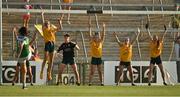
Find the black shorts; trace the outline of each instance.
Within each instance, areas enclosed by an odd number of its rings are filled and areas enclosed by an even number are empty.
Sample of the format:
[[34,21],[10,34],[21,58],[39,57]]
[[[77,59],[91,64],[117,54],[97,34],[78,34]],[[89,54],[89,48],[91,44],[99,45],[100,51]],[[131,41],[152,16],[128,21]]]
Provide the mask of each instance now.
[[[26,67],[29,67],[30,65],[30,63],[28,59],[26,62]],[[18,61],[17,66],[20,67],[20,63]]]
[[131,62],[128,62],[120,61],[120,65],[126,67],[130,66],[131,64]]
[[75,58],[63,58],[62,63],[62,64],[69,65],[67,64],[71,65],[74,65],[75,63]]
[[92,57],[91,62],[92,65],[101,65],[102,64],[102,60],[103,59],[99,58]]
[[52,41],[48,41],[50,42],[45,43],[45,48],[44,49],[45,51],[50,53],[54,52],[55,46],[54,42]]
[[155,58],[152,58],[151,56],[150,64],[154,64],[152,65],[158,64],[156,65],[162,64],[162,61],[160,56],[159,56]]

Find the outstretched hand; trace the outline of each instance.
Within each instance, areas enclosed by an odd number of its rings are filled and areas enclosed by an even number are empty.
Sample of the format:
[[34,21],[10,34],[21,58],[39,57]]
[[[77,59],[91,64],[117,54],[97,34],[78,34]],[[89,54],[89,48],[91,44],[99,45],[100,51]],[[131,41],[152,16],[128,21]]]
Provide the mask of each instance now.
[[136,39],[138,39],[139,36],[141,32],[140,28],[138,26],[137,33],[138,31]]
[[63,29],[62,23],[62,19],[60,18],[56,19],[58,20],[60,27],[60,29]]
[[148,22],[145,26],[146,29],[149,29],[149,24]]
[[138,33],[140,33],[140,28],[138,28]]
[[18,27],[16,25],[13,29],[13,32],[17,32]]
[[58,18],[59,23],[62,24],[62,20]]

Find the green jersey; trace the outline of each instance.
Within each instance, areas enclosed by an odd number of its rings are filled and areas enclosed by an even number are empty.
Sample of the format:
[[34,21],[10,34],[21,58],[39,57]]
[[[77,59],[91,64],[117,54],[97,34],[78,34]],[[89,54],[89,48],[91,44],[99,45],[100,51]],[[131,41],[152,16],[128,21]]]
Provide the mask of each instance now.
[[23,45],[22,51],[20,55],[20,58],[23,58],[28,56],[30,52],[29,45],[29,38],[27,37],[22,36],[18,36],[17,42],[18,40],[17,44],[18,43],[18,48],[17,49],[19,52],[20,48],[19,46],[22,45]]

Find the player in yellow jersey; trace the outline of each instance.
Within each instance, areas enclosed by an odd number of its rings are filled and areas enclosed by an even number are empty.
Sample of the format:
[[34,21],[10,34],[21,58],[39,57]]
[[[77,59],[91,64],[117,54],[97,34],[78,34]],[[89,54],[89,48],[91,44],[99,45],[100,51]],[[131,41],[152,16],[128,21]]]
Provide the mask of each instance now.
[[148,82],[149,87],[151,85],[152,77],[153,73],[154,65],[157,64],[160,70],[162,77],[164,86],[165,85],[167,85],[165,81],[165,74],[164,69],[162,64],[161,55],[163,47],[163,41],[167,31],[166,28],[166,26],[164,26],[164,30],[165,29],[163,36],[162,34],[162,37],[157,37],[159,36],[155,35],[152,36],[149,30],[149,27],[146,27],[146,29],[147,29],[150,40],[150,58],[151,56],[149,71],[148,76],[149,84]]
[[92,35],[91,26],[91,20],[89,16],[89,30],[90,40],[91,56],[92,57],[91,62],[90,68],[89,79],[89,85],[90,87],[92,83],[91,83],[95,70],[96,66],[98,71],[100,82],[101,82],[101,86],[105,85],[103,83],[103,76],[101,68],[102,69],[101,65],[102,63],[102,58],[101,60],[102,54],[102,47],[105,37],[105,25],[103,22],[103,31],[100,37],[99,33],[95,33],[95,35]]
[[59,27],[56,27],[58,28],[52,26],[49,21],[44,21],[44,12],[42,12],[42,22],[43,22],[42,26],[43,36],[45,44],[44,54],[44,58],[41,69],[40,75],[40,79],[43,79],[43,72],[46,62],[48,61],[47,77],[48,80],[51,80],[52,79],[51,74],[52,67],[54,58],[54,54],[55,42],[55,33],[60,30],[61,30],[61,26],[59,25],[61,25],[61,21],[59,20],[58,19]]
[[136,37],[135,37],[131,42],[129,38],[125,38],[124,42],[122,42],[119,40],[117,35],[115,31],[114,33],[114,37],[115,35],[116,40],[120,47],[120,58],[119,71],[118,76],[117,85],[119,85],[121,76],[122,76],[124,67],[127,67],[128,72],[129,70],[130,79],[131,77],[131,82],[132,86],[135,86],[133,76],[133,71],[131,63],[132,57],[132,46],[138,37],[140,33],[139,27],[138,29],[138,33]]

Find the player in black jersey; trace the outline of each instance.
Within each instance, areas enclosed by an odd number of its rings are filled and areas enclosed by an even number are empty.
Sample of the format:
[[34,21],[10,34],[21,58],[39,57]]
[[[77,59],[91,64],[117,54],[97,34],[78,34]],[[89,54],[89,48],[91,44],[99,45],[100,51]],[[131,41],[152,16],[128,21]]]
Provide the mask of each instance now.
[[79,74],[77,68],[77,66],[75,60],[74,49],[80,50],[78,49],[80,49],[78,45],[77,44],[70,41],[70,36],[69,34],[65,34],[64,37],[64,43],[61,44],[57,51],[59,53],[61,51],[63,51],[63,58],[62,63],[59,67],[59,71],[57,85],[60,85],[58,84],[63,82],[61,82],[62,78],[61,80],[62,77],[62,74],[66,65],[68,65],[68,64],[72,66],[70,67],[72,67],[76,77],[76,82],[77,80],[76,84],[79,85],[80,85],[80,79]]

